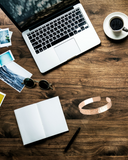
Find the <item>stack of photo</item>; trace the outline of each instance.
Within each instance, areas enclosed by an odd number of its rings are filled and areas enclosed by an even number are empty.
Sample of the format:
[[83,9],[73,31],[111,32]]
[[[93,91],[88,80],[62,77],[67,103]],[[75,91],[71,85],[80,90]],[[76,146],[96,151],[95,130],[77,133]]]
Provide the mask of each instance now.
[[11,42],[12,33],[14,32],[8,30],[10,29],[8,28],[4,29],[0,29],[0,48],[5,47],[11,46],[12,45]]
[[13,61],[15,60],[13,55],[11,51],[12,50],[9,50],[1,54],[0,55],[0,79],[6,83],[19,92],[21,92],[24,87],[23,81],[26,77],[30,78],[32,75],[32,74],[22,67]]

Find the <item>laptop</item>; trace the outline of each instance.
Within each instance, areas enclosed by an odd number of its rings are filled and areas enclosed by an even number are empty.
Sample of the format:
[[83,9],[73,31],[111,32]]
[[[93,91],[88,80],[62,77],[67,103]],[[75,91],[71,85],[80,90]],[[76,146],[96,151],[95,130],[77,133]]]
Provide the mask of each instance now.
[[7,0],[0,0],[0,6],[1,8],[18,28],[22,33],[22,35],[36,63],[41,73],[44,73],[55,67],[84,52],[100,44],[101,43],[99,38],[88,17],[81,3],[77,0],[13,0],[9,1]]

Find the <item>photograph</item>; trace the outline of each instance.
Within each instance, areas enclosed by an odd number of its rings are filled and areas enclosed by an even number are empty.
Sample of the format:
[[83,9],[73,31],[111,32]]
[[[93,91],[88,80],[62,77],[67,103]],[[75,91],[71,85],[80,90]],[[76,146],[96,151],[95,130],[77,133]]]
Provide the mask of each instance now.
[[3,47],[11,45],[10,33],[8,28],[6,29],[1,29],[0,32],[0,47]]
[[15,60],[13,56],[11,51],[9,49],[8,51],[1,54],[0,55],[0,67],[1,67]]
[[0,106],[1,106],[4,99],[6,95],[7,94],[5,94],[1,92],[0,93]]
[[14,62],[12,62],[8,64],[3,66],[4,67],[0,67],[0,79],[6,83],[19,92],[21,92],[24,87],[23,81],[25,78],[29,78],[33,75],[32,74],[16,63]]

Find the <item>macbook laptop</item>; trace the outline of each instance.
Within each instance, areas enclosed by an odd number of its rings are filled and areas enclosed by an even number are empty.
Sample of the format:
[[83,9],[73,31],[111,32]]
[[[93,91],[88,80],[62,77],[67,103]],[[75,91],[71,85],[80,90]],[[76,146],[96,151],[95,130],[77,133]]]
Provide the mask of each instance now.
[[100,40],[87,15],[84,9],[78,0],[8,0],[0,0],[0,6],[2,9],[8,16],[18,28],[22,33],[22,35],[36,63],[41,73],[44,73],[57,66],[78,55],[100,44]]

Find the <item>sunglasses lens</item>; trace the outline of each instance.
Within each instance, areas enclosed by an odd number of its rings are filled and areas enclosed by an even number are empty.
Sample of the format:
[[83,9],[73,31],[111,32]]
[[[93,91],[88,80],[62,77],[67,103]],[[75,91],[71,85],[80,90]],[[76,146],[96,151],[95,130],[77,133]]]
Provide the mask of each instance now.
[[47,81],[43,80],[42,79],[39,83],[39,85],[41,88],[46,90],[49,89],[49,83]]
[[32,79],[28,78],[27,77],[24,81],[25,86],[30,88],[34,87],[34,81]]

